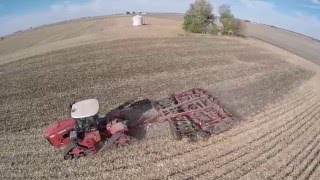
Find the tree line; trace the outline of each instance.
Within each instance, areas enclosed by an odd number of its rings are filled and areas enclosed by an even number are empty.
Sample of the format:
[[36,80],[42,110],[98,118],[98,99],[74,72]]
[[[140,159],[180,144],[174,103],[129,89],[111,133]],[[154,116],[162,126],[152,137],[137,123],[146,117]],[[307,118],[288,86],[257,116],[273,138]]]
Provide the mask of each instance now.
[[231,11],[230,5],[226,4],[221,5],[218,9],[219,16],[212,14],[213,8],[208,0],[195,0],[195,2],[191,4],[189,9],[186,13],[184,17],[183,29],[187,31],[187,32],[198,33],[222,34],[227,35],[240,35],[241,27],[241,21],[235,18]]

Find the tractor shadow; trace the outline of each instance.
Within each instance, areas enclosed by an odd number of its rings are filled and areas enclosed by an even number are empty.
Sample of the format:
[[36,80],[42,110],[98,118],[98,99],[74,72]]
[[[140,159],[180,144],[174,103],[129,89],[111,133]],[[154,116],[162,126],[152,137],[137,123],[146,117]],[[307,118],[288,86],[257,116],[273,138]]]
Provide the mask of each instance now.
[[146,127],[144,126],[136,126],[134,127],[130,127],[128,134],[130,136],[137,139],[138,140],[143,140],[145,138],[146,134]]

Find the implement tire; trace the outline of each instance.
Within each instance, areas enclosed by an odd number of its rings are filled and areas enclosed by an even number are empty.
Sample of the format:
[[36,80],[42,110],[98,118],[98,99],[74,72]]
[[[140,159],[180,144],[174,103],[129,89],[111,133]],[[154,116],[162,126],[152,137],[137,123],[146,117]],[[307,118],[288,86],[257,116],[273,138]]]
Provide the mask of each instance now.
[[178,131],[177,126],[175,121],[171,120],[169,122],[171,134],[173,139],[176,140],[181,140],[182,138],[182,136],[180,132]]

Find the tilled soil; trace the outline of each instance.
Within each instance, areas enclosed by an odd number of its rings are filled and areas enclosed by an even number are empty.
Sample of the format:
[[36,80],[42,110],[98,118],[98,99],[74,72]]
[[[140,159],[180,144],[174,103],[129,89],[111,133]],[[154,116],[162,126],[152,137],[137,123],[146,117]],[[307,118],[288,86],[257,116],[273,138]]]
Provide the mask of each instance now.
[[[4,178],[86,178],[141,179],[168,178],[178,179],[197,178],[203,179],[270,178],[282,178],[286,177],[301,178],[316,177],[319,169],[319,127],[320,96],[309,87],[299,88],[303,82],[311,78],[315,73],[289,63],[279,54],[267,49],[249,44],[246,39],[189,35],[172,38],[140,38],[90,44],[46,53],[0,66],[0,97],[1,142],[6,142],[0,148],[2,162],[0,170]],[[226,109],[234,114],[235,126],[230,130],[207,140],[194,143],[184,141],[172,141],[167,123],[157,124],[147,129],[147,135],[139,142],[130,146],[107,151],[103,154],[76,160],[64,161],[52,148],[43,136],[42,132],[45,127],[57,119],[69,116],[66,106],[68,101],[78,100],[95,97],[100,101],[102,114],[119,104],[129,99],[141,99],[145,98],[160,99],[173,92],[185,90],[194,87],[201,87],[210,91]]]

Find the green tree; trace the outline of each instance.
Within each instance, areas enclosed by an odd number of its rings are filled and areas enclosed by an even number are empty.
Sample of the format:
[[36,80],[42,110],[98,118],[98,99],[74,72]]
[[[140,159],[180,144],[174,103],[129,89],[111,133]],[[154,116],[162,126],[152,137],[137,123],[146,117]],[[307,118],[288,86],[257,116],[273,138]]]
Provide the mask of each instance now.
[[196,0],[195,3],[191,4],[189,9],[184,17],[184,22],[183,27],[185,31],[196,33],[203,33],[206,31],[206,27],[207,27],[209,23],[209,19],[212,19],[213,15],[212,14],[212,7],[209,1],[205,0]]
[[220,15],[220,19],[228,18],[229,19],[233,19],[234,17],[232,13],[231,14],[231,10],[230,5],[226,4],[223,4],[219,7],[218,11]]
[[213,23],[211,23],[209,29],[210,29],[209,33],[213,35],[217,35],[219,30],[218,31],[218,27]]
[[234,18],[234,16],[231,11],[230,5],[226,4],[224,4],[219,7],[218,11],[220,15],[220,20],[224,27],[223,34],[232,35],[240,35],[241,23],[240,21]]

